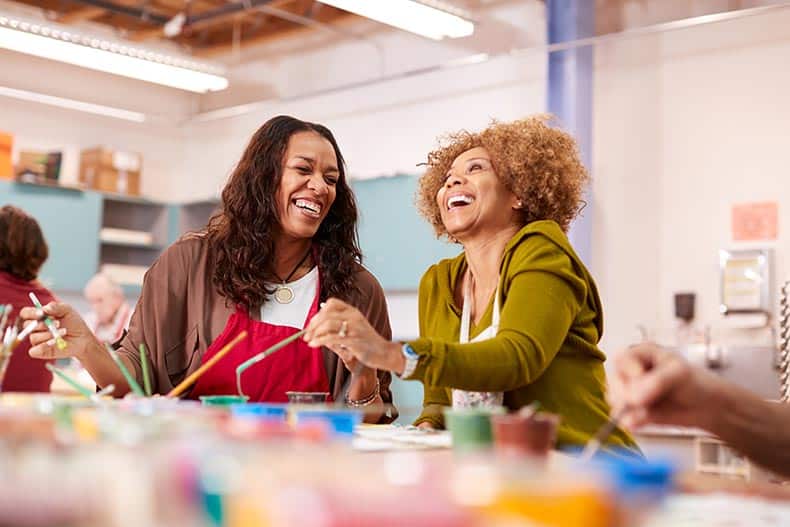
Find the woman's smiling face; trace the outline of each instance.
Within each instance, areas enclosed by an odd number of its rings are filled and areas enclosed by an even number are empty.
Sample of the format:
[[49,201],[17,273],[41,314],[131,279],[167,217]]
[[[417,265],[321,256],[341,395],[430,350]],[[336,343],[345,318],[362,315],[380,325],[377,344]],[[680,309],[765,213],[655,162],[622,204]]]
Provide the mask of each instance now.
[[488,151],[482,147],[475,147],[460,154],[453,162],[446,176],[444,183],[437,193],[436,200],[445,229],[454,238],[460,241],[478,234],[501,230],[513,224],[518,199],[501,181],[494,170]]
[[318,133],[305,131],[294,133],[290,138],[283,160],[282,173],[276,197],[277,210],[282,232],[285,236],[295,239],[311,238],[315,235],[323,220],[327,215],[336,197],[336,185],[340,176],[337,159],[332,144]]

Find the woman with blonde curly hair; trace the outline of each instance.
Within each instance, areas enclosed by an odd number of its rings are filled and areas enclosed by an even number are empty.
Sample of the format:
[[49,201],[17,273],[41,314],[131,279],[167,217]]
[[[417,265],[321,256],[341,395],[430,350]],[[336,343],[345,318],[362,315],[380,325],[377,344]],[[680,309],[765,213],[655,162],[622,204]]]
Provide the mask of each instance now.
[[[415,423],[423,427],[443,428],[442,408],[504,405],[512,411],[539,400],[542,407],[563,417],[558,433],[558,447],[572,448],[584,445],[607,420],[610,411],[605,399],[604,355],[597,345],[603,329],[603,311],[594,280],[570,244],[565,232],[582,206],[582,193],[589,176],[580,161],[576,143],[570,135],[547,124],[548,118],[540,116],[507,123],[494,122],[480,133],[460,132],[448,136],[443,146],[428,155],[428,169],[420,181],[418,205],[439,236],[446,236],[464,246],[460,256],[438,262],[425,272],[419,288],[420,339],[405,343],[388,342],[377,335],[359,312],[341,301],[331,300],[309,325],[306,339],[313,345],[325,345],[342,356],[352,356],[372,367],[394,371],[403,378],[421,380],[425,386],[424,410]],[[636,448],[632,439],[619,429],[608,438],[608,448]]]

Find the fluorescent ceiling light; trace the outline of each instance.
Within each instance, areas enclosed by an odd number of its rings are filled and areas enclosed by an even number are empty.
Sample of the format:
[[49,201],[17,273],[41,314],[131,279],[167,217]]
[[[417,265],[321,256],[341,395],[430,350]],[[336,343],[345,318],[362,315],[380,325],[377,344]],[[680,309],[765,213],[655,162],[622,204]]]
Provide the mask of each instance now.
[[474,31],[474,24],[470,21],[467,13],[442,2],[429,0],[318,0],[325,4],[366,17],[379,22],[435,40],[440,40],[446,37],[455,38],[472,35]]
[[140,123],[147,121],[145,114],[140,113],[107,106],[93,104],[66,98],[62,98],[30,91],[16,89],[0,86],[0,96],[3,96],[26,101],[39,103],[62,108],[100,115]]
[[13,19],[0,15],[0,47],[14,51],[105,72],[185,90],[201,93],[223,90],[228,86],[228,82],[216,68],[143,49],[131,47],[55,28]]

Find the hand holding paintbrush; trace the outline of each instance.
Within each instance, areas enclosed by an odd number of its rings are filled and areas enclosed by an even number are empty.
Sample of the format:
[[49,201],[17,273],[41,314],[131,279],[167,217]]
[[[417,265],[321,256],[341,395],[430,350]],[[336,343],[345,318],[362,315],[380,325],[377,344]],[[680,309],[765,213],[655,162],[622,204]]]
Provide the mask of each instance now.
[[627,349],[614,358],[614,372],[610,379],[609,399],[612,406],[612,415],[589,442],[581,456],[591,458],[620,424],[627,428],[636,428],[649,423],[699,427],[708,428],[716,404],[709,402],[721,382],[719,378],[699,368],[694,368],[684,359],[676,353],[651,343],[643,343]]
[[[98,386],[116,385],[115,395],[124,396],[126,385],[134,391],[135,385],[129,382],[118,364],[104,346],[94,335],[76,311],[67,304],[53,302],[39,308],[29,307],[23,308],[20,314],[26,325],[23,333],[30,333],[29,337],[31,345],[29,353],[31,357],[40,359],[77,358],[88,371]],[[65,341],[66,346],[58,346],[57,339],[53,337],[53,328],[60,338]],[[127,371],[131,368],[131,364],[123,364]],[[45,317],[51,320],[49,324],[44,321]],[[127,359],[117,358],[121,362]]]
[[57,348],[62,351],[66,349],[67,344],[58,330],[51,318],[43,311],[43,307],[34,293],[30,291],[29,297],[36,308],[41,311],[43,315],[42,320],[45,326],[52,336]]
[[711,402],[721,389],[722,381],[718,376],[699,368],[693,367],[678,353],[651,343],[644,343],[628,348],[614,358],[613,374],[610,378],[610,401],[615,411],[624,409],[621,423],[628,428],[637,428],[648,423],[699,427],[704,428],[716,413],[709,410],[717,405]]
[[[24,326],[23,334],[29,333],[31,346],[30,355],[35,358],[48,359],[75,357],[82,360],[82,356],[92,352],[101,352],[106,355],[102,345],[96,338],[77,312],[67,304],[55,302],[39,307],[25,307],[19,312]],[[65,344],[58,345],[58,339],[62,340]],[[35,322],[32,328],[28,327]]]

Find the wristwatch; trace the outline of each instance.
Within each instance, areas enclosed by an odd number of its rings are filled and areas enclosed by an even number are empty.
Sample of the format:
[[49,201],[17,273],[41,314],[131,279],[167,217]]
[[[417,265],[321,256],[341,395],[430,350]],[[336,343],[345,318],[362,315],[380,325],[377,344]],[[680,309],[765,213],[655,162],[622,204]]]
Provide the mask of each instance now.
[[415,371],[420,357],[408,343],[403,343],[401,351],[405,359],[405,364],[402,373],[398,376],[403,379],[408,379]]

